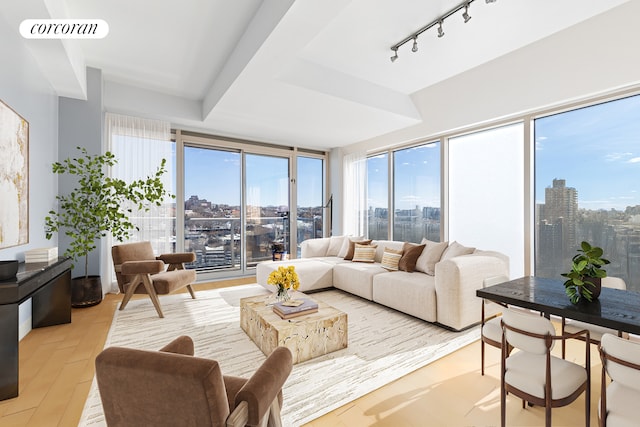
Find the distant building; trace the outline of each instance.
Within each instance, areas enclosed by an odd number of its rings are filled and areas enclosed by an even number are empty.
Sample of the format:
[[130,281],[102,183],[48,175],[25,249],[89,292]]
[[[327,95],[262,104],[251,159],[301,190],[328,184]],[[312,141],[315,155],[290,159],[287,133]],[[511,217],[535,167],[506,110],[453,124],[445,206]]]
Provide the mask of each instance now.
[[[540,206],[540,211],[539,224],[544,224],[548,231],[540,234],[540,245],[539,250],[548,253],[552,253],[557,256],[559,252],[564,256],[574,252],[578,245],[576,234],[576,229],[578,214],[578,193],[576,189],[572,187],[566,187],[566,180],[562,179],[554,179],[552,187],[545,188],[545,204]],[[557,248],[559,235],[561,232],[562,242],[562,248]],[[547,228],[552,225],[551,229]]]

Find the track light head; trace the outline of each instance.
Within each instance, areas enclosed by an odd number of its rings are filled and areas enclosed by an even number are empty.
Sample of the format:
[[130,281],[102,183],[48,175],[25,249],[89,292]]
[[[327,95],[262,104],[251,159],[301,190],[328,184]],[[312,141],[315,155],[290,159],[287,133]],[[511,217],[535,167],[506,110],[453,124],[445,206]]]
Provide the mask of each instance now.
[[471,18],[471,17],[468,12],[469,7],[469,3],[468,2],[465,6],[465,10],[463,14],[462,13],[463,20],[464,18],[464,23],[467,23]]
[[487,4],[494,3],[498,0],[485,0],[485,1]]
[[398,49],[397,47],[391,50],[395,51],[394,52],[394,55],[390,57],[390,59],[392,63],[396,61],[398,59],[398,55],[397,51]]
[[414,52],[414,53],[418,51],[417,37],[414,37],[413,41],[412,52]]
[[438,29],[438,35],[437,33],[438,38],[440,38],[444,36],[445,34],[443,30],[442,24],[442,20],[440,20],[438,24],[439,24]]

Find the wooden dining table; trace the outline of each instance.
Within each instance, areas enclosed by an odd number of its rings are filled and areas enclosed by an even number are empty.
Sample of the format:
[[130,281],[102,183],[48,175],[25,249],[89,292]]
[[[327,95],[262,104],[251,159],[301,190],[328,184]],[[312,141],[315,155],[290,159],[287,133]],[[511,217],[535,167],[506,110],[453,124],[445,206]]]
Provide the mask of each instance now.
[[591,302],[583,301],[573,305],[565,293],[564,280],[531,276],[519,278],[477,290],[476,295],[481,298],[541,312],[548,317],[552,315],[577,320],[591,324],[640,335],[640,293],[632,291],[615,289],[603,287],[599,298]]

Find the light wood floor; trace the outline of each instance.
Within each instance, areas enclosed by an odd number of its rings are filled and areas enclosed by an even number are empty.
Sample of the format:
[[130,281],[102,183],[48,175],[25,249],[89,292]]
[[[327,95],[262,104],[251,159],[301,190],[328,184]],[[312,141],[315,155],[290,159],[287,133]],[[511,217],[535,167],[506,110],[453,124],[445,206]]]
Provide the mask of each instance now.
[[[484,377],[480,375],[480,345],[476,342],[450,355],[309,423],[306,427],[367,426],[421,426],[495,426],[500,424],[499,391],[499,350],[487,346],[487,371]],[[122,297],[110,294],[96,307],[72,310],[72,323],[33,330],[20,343],[19,397],[0,402],[0,426],[66,427],[77,425],[94,375],[94,359],[103,348],[113,315]],[[523,409],[520,400],[509,396],[507,403],[507,422],[509,426],[539,426],[544,424],[544,409],[538,407]],[[584,398],[580,397],[571,406],[553,409],[553,426],[584,426]],[[600,393],[600,363],[596,348],[592,344],[592,393],[591,426],[597,426],[597,404]],[[570,342],[567,359],[582,363],[584,358],[584,343]],[[209,289],[247,283],[256,283],[254,278],[197,285],[195,289]]]

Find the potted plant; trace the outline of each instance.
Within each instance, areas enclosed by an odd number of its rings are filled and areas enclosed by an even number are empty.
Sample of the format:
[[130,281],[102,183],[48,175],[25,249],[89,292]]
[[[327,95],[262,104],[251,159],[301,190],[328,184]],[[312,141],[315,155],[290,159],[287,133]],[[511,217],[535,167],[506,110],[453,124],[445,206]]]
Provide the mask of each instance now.
[[611,262],[603,257],[603,248],[592,246],[587,242],[583,241],[578,252],[572,259],[572,263],[571,272],[560,274],[568,279],[564,283],[566,293],[572,303],[575,304],[584,299],[591,302],[599,296],[601,288],[601,279],[607,276],[606,271],[601,267]]
[[132,204],[139,209],[149,210],[148,204],[153,203],[159,206],[164,198],[168,196],[172,197],[164,188],[161,177],[166,171],[164,158],[154,175],[127,184],[124,180],[106,176],[104,168],[113,166],[118,162],[111,152],[98,155],[89,155],[85,148],[77,147],[82,156],[53,163],[53,172],[57,174],[77,175],[77,187],[68,194],[55,196],[59,203],[59,211],[51,210],[45,218],[45,231],[47,239],[51,239],[54,233],[62,230],[72,240],[64,254],[76,262],[84,256],[84,276],[72,279],[72,307],[83,307],[98,304],[102,299],[102,288],[99,276],[88,276],[88,256],[97,246],[97,241],[109,233],[117,240],[121,241],[130,237],[132,231],[137,228],[129,219]]

